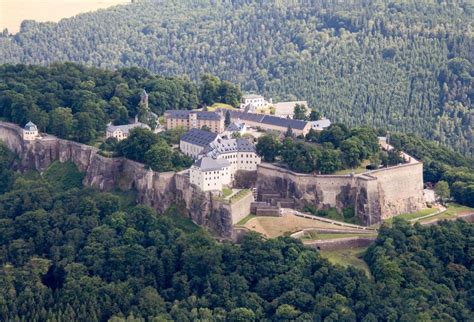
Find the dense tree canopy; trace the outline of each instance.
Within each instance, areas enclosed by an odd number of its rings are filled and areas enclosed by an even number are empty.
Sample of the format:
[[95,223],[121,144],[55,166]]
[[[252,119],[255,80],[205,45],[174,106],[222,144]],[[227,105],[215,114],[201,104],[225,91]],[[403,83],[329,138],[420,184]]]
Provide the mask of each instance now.
[[[44,178],[34,172],[24,176],[16,174],[12,184],[0,193],[0,320],[5,321],[15,320],[106,321],[163,320],[188,321],[202,320],[229,321],[287,320],[362,321],[391,320],[468,320],[472,313],[472,258],[469,245],[474,225],[459,221],[429,227],[411,226],[407,223],[395,221],[393,228],[384,226],[378,239],[365,255],[374,279],[369,279],[364,272],[352,267],[333,266],[313,249],[305,248],[300,241],[288,237],[266,240],[252,233],[238,245],[217,242],[209,234],[186,221],[174,207],[160,217],[152,209],[132,203],[125,194],[117,195],[82,188],[76,178],[79,174],[72,164],[57,164],[48,169]],[[5,154],[0,154],[0,173],[12,160]],[[69,178],[58,184],[61,177]]]
[[[267,162],[274,162],[277,158],[285,164],[290,169],[297,172],[306,173],[313,173],[330,174],[336,171],[344,168],[351,169],[357,168],[364,161],[369,159],[378,161],[372,162],[373,167],[377,168],[381,163],[379,155],[381,153],[376,132],[372,129],[365,127],[354,128],[350,130],[345,126],[341,124],[335,124],[327,129],[320,132],[312,130],[308,133],[304,141],[299,138],[296,139],[285,133],[285,138],[282,143],[274,134],[267,134],[260,137],[256,146],[256,152]],[[384,165],[390,165],[399,163],[400,162],[388,162],[388,158]],[[399,161],[403,164],[403,159]]]
[[413,135],[396,134],[391,137],[390,141],[397,149],[405,151],[411,155],[424,163],[424,179],[425,183],[435,184],[441,180],[446,181],[449,185],[449,189],[454,200],[462,204],[474,207],[474,163],[473,159],[464,157],[458,153],[456,153],[447,148],[440,146],[434,142],[423,139]]
[[[474,39],[472,35],[473,8],[471,1],[403,1],[391,0],[331,1],[211,0],[142,0],[133,4],[81,15],[55,24],[24,21],[18,34],[0,37],[0,62],[45,64],[57,61],[73,61],[109,68],[139,66],[164,75],[187,75],[198,81],[204,73],[210,73],[224,80],[240,84],[243,90],[261,93],[274,99],[307,100],[309,105],[334,121],[353,126],[367,125],[402,132],[414,132],[438,141],[468,155],[473,155],[472,111],[474,64]],[[185,97],[171,95],[182,86],[189,92],[189,83],[169,87],[164,78],[148,88],[156,93],[149,98],[171,104],[178,99],[187,101],[179,106],[193,105],[193,95]],[[84,79],[83,89],[87,91],[93,84]],[[134,72],[140,84],[141,72]],[[71,107],[68,103],[53,107]],[[135,84],[129,84],[130,90],[135,91]],[[124,106],[129,105],[119,96]]]
[[95,140],[99,135],[103,135],[107,123],[125,124],[139,114],[140,95],[145,88],[149,94],[149,110],[161,116],[166,109],[188,109],[197,108],[199,103],[199,95],[197,85],[187,79],[175,78],[167,78],[151,74],[145,70],[133,68],[119,70],[114,72],[67,63],[63,64],[58,63],[47,67],[15,65],[0,65],[0,117],[24,126],[30,120],[37,124],[40,130],[49,132],[63,138],[72,139],[85,143]]

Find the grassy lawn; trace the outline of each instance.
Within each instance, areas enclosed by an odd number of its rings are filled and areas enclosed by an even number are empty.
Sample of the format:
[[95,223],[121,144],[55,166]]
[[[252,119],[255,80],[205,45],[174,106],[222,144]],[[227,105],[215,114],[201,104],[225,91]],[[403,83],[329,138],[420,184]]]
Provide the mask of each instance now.
[[466,212],[474,212],[474,208],[457,204],[458,203],[449,203],[446,211],[438,215],[418,220],[420,221],[418,222],[425,222],[435,220],[450,219],[456,217],[459,213]]
[[254,218],[257,217],[257,216],[253,214],[249,214],[249,215],[239,221],[236,225],[244,225],[249,221]]
[[225,198],[231,195],[233,191],[231,191],[233,190],[227,187],[225,187],[222,189],[223,197]]
[[394,218],[401,218],[406,220],[410,220],[425,216],[436,212],[439,209],[435,208],[427,208],[417,212],[408,214],[402,214],[398,216],[386,219],[383,221],[391,224],[392,224]]
[[214,104],[206,109],[209,111],[214,111],[219,108],[228,109],[234,109],[234,107],[230,105],[222,103],[214,103]]
[[353,208],[347,208],[343,210],[343,213],[338,212],[336,208],[329,208],[331,209],[317,211],[316,209],[310,207],[306,207],[303,211],[308,214],[317,216],[325,218],[357,225],[362,225],[361,221],[355,214]]
[[241,199],[248,195],[248,194],[252,192],[248,189],[244,189],[231,196],[229,200],[231,203],[236,202]]
[[362,258],[367,248],[363,247],[361,248],[354,248],[342,250],[328,251],[319,251],[322,257],[328,259],[332,263],[341,265],[345,267],[351,265],[364,271],[369,278],[371,276],[370,271],[368,266]]
[[322,233],[322,234],[312,231],[314,232],[310,232],[301,239],[306,240],[325,240],[342,238],[355,237],[375,237],[378,235],[376,234],[366,234],[346,233]]
[[366,168],[366,166],[370,164],[370,160],[366,160],[362,162],[360,166],[354,169],[345,169],[337,171],[333,174],[338,175],[347,175],[352,173],[353,172],[357,174],[358,173],[362,173],[368,171]]

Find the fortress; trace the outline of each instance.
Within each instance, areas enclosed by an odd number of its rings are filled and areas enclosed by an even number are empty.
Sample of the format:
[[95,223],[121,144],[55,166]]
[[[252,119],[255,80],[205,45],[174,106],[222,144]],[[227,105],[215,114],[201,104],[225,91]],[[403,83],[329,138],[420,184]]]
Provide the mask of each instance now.
[[[195,223],[206,227],[223,237],[231,237],[234,224],[251,212],[250,208],[255,198],[251,194],[235,203],[229,203],[222,200],[211,191],[205,192],[189,183],[189,178],[186,174],[171,172],[158,173],[145,168],[142,164],[123,158],[108,158],[100,155],[98,149],[90,146],[46,135],[39,139],[27,141],[22,138],[22,129],[16,125],[0,121],[0,139],[13,151],[19,155],[18,169],[22,171],[31,170],[44,171],[55,161],[65,162],[72,161],[85,174],[84,185],[94,187],[104,191],[111,191],[118,187],[123,190],[137,190],[137,202],[151,206],[161,213],[174,204],[181,205]],[[333,207],[340,209],[354,207],[357,216],[367,225],[379,223],[382,219],[419,210],[424,207],[422,163],[411,159],[409,163],[355,175],[320,175],[300,174],[268,164],[258,165],[257,176],[242,175],[241,178],[253,178],[253,182],[245,183],[256,187],[258,199],[264,201],[290,200],[297,209],[310,204],[319,209]]]
[[379,223],[384,219],[404,213],[415,212],[423,208],[425,204],[423,192],[423,164],[413,159],[409,163],[353,175],[316,175],[295,173],[289,170],[277,167],[270,164],[261,164],[258,169],[257,182],[258,200],[270,202],[279,199],[287,201],[292,200],[295,208],[300,209],[307,205],[311,205],[318,209],[334,207],[340,210],[349,207],[353,207],[356,214],[366,226]]

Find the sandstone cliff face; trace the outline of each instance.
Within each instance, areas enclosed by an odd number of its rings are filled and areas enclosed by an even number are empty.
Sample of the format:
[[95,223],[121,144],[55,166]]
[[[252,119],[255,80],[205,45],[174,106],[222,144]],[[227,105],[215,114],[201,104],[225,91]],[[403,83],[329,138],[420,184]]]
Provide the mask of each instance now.
[[406,213],[418,211],[424,207],[423,184],[423,163],[413,163],[369,172],[365,174],[340,176],[332,175],[326,176],[299,174],[267,164],[261,164],[258,169],[257,190],[276,193],[285,198],[294,198],[297,209],[309,204],[319,209],[326,209],[333,206],[339,210],[348,207],[354,207],[356,214],[362,222],[368,225],[380,223],[383,219]]
[[190,185],[187,175],[171,172],[159,173],[145,168],[143,164],[122,158],[109,158],[99,155],[97,149],[86,145],[49,136],[30,142],[23,141],[21,137],[21,129],[13,124],[0,122],[0,138],[10,149],[18,154],[20,159],[19,170],[23,171],[30,170],[44,171],[55,161],[65,162],[72,161],[85,175],[83,183],[88,186],[94,187],[102,191],[111,191],[118,187],[124,190],[136,189],[137,195],[137,202],[150,206],[162,213],[174,203],[184,204],[189,216],[195,223],[203,226],[223,237],[230,237],[232,233],[232,212],[230,206],[217,200],[209,193],[205,193]]

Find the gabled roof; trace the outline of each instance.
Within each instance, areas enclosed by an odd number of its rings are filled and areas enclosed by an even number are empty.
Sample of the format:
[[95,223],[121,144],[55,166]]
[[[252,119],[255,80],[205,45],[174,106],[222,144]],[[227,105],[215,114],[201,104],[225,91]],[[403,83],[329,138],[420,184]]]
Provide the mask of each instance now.
[[220,139],[219,139],[209,144],[201,153],[201,154],[215,158],[219,155],[228,153],[239,152],[255,152],[255,146],[247,140],[243,138],[231,139]]
[[237,119],[235,118],[237,118],[244,121],[261,122],[265,115],[261,114],[252,113],[248,113],[240,111],[236,111],[232,110],[233,111],[230,111],[231,118]]
[[198,114],[197,115],[197,119],[204,120],[213,120],[217,121],[221,120],[222,116],[215,112],[203,111],[199,111],[194,113]]
[[181,137],[181,141],[187,142],[196,145],[204,147],[211,143],[212,142],[217,138],[219,137],[218,134],[211,132],[199,129],[192,129],[186,133],[182,136]]
[[165,116],[177,119],[188,119],[189,117],[190,111],[184,110],[169,110],[165,111]]
[[25,125],[24,129],[28,131],[38,131],[38,129],[36,125],[30,121]]
[[225,159],[214,159],[210,157],[202,157],[201,159],[197,160],[194,164],[194,166],[200,168],[201,171],[212,171],[221,170],[226,167],[230,167],[230,163]]
[[293,129],[303,130],[307,124],[307,122],[305,121],[290,119],[273,116],[269,115],[265,115],[265,117],[263,118],[261,123],[286,128],[289,126]]
[[144,128],[149,129],[151,128],[147,125],[143,123],[138,122],[136,123],[129,124],[123,125],[116,125],[118,126],[111,125],[107,126],[107,132],[114,132],[118,130],[121,130],[124,134],[128,134],[130,130],[134,129],[135,128]]
[[233,132],[240,131],[244,129],[246,125],[238,122],[232,122],[226,129],[226,131]]

